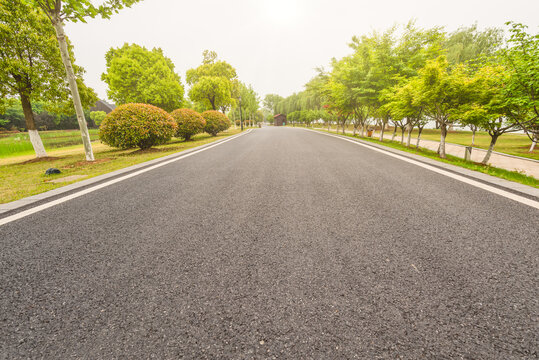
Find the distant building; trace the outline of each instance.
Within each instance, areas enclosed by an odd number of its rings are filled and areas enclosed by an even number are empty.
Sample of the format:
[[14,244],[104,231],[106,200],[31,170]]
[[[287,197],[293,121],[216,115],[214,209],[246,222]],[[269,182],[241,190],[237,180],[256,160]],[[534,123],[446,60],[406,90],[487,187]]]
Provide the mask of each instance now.
[[98,100],[94,106],[90,108],[90,111],[103,111],[108,114],[109,113],[113,110],[114,110],[116,106],[114,104],[110,104],[103,100]]
[[274,126],[281,126],[286,125],[286,115],[282,114],[278,114],[274,116]]

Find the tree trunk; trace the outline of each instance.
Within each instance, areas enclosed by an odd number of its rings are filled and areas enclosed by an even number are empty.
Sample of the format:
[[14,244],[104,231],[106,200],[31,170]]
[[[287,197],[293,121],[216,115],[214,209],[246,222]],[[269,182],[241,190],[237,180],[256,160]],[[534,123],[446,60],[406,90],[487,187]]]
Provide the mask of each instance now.
[[394,127],[394,130],[392,136],[391,141],[394,141],[396,136],[397,128],[396,124]]
[[404,140],[405,126],[401,127],[401,144],[404,144]]
[[84,115],[74,72],[69,54],[63,26],[63,23],[57,19],[53,19],[53,23],[57,36],[62,60],[66,70],[67,79],[72,96],[83,143],[85,151],[86,159],[88,161],[94,161],[94,157],[92,149],[90,137]]
[[528,152],[533,152],[538,139],[537,137],[534,137],[534,141],[533,139],[532,143]]
[[475,126],[472,130],[472,139],[471,146],[474,146],[475,138],[476,130]]
[[423,128],[424,127],[419,127],[418,129],[418,133],[416,145],[416,149],[419,148],[420,141],[421,135]]
[[353,134],[353,136],[356,136],[357,130],[357,126],[354,125]]
[[440,157],[445,159],[446,158],[445,145],[445,140],[447,133],[447,126],[446,124],[442,124],[440,125],[441,133],[441,139],[439,149],[439,155]]
[[382,123],[380,132],[379,141],[383,141],[384,135],[385,123]]
[[491,141],[489,147],[485,156],[481,163],[484,165],[487,165],[490,158],[495,145],[498,137],[500,136],[498,135],[491,136]]
[[364,137],[365,135],[365,126],[366,125],[362,124],[361,131],[361,137]]
[[407,137],[406,146],[409,147],[410,147],[411,140],[411,136],[413,128],[414,127],[410,124],[408,124],[408,128]]
[[20,97],[23,111],[26,123],[26,127],[28,131],[31,142],[37,158],[48,156],[45,150],[41,139],[36,127],[35,122],[34,116],[28,96],[21,92]]
[[329,120],[327,124],[328,126],[328,132],[330,132],[330,124]]

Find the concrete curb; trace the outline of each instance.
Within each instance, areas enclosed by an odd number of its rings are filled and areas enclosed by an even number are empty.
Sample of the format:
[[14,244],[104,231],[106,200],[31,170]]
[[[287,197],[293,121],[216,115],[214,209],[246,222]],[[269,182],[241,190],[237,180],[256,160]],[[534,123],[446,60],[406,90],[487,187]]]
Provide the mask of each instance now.
[[172,154],[120,169],[77,182],[42,193],[17,200],[8,203],[0,204],[0,218],[9,213],[14,212],[38,203],[69,193],[118,177],[168,160],[177,157],[190,153],[235,137],[247,134],[254,129],[250,129],[242,133],[226,137],[222,139]]
[[433,166],[465,176],[469,178],[489,184],[505,190],[518,193],[534,199],[539,199],[539,189],[503,179],[479,172],[471,170],[418,155],[413,154],[393,148],[348,136],[333,133],[329,133],[326,131],[301,128],[308,131],[319,132],[323,134],[329,134],[351,140],[380,149],[406,157]]

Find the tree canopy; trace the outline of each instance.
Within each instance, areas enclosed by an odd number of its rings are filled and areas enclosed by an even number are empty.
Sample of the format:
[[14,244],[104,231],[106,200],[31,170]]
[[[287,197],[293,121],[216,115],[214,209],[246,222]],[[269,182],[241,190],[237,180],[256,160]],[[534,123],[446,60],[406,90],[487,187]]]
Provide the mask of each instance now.
[[205,50],[203,54],[203,61],[201,65],[196,68],[188,70],[186,74],[186,81],[191,87],[189,91],[189,96],[192,101],[200,104],[202,108],[216,110],[220,109],[224,112],[236,103],[234,99],[238,95],[238,87],[236,70],[228,63],[221,60],[217,60],[217,55],[214,51]]
[[181,107],[184,91],[180,78],[174,71],[174,65],[170,59],[164,56],[163,52],[159,47],[150,50],[136,44],[125,44],[119,48],[111,48],[106,55],[106,72],[102,74],[102,80],[108,84],[108,97],[118,104],[133,103],[146,103],[171,111]]

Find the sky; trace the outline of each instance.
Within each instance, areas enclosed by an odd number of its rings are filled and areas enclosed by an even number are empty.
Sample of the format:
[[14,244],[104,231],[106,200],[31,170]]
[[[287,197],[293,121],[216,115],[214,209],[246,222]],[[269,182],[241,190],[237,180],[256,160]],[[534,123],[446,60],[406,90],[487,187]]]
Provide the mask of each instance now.
[[135,43],[149,48],[160,47],[172,61],[185,86],[185,71],[200,65],[204,49],[216,51],[219,58],[228,62],[236,68],[240,81],[251,85],[261,98],[270,93],[286,96],[302,90],[305,83],[316,74],[315,68],[322,66],[328,68],[332,58],[340,58],[351,53],[348,43],[354,35],[368,34],[375,30],[382,31],[395,24],[403,24],[414,18],[419,27],[443,26],[449,31],[476,23],[480,29],[488,27],[504,27],[506,21],[516,21],[530,26],[530,32],[536,33],[539,29],[539,0],[327,0],[145,0],[107,19],[89,19],[87,23],[71,23],[66,25],[66,32],[75,47],[76,63],[86,69],[85,83],[97,91],[99,98],[107,99],[107,85],[101,81],[101,75],[105,70],[105,53],[112,47],[119,47],[126,43]]

